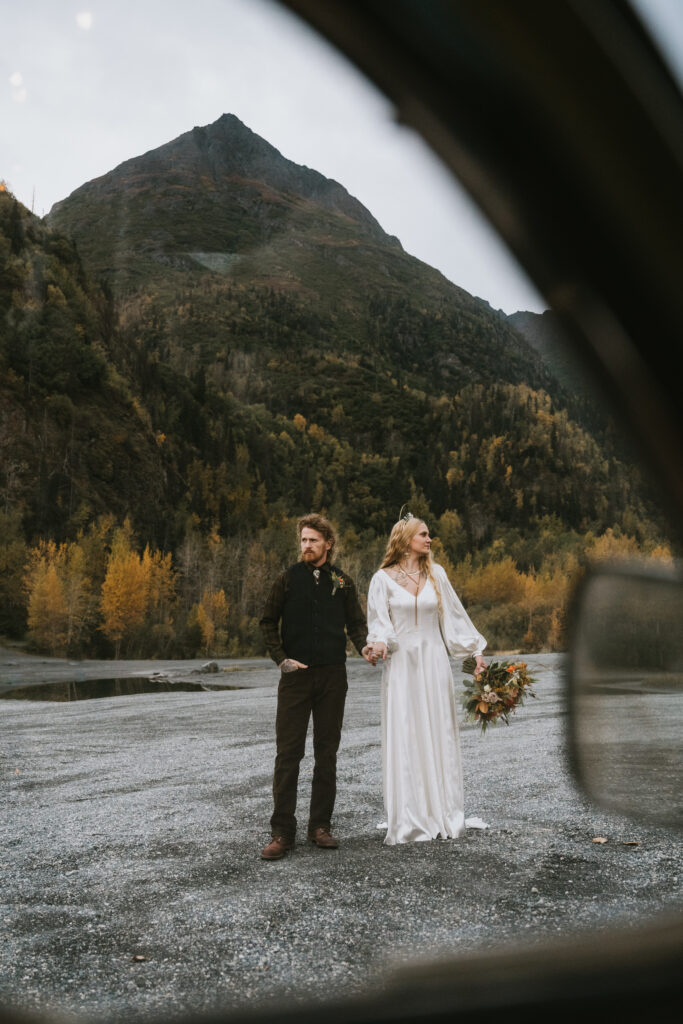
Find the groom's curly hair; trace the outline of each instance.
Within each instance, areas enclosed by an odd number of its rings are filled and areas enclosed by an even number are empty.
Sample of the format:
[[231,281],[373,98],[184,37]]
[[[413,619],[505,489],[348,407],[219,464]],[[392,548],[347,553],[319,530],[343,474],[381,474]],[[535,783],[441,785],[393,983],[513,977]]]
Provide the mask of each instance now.
[[297,525],[297,534],[300,541],[302,529],[307,527],[320,533],[326,541],[332,543],[328,552],[328,560],[331,562],[336,542],[336,534],[334,528],[330,522],[320,514],[314,513],[309,513],[299,519]]

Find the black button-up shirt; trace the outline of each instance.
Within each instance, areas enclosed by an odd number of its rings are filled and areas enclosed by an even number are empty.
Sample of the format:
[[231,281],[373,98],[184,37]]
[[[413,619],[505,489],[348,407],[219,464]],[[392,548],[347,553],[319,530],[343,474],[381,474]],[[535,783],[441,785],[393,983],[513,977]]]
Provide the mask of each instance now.
[[286,658],[292,658],[308,666],[343,664],[346,658],[346,633],[360,654],[366,643],[367,631],[366,619],[360,606],[354,582],[347,574],[328,562],[318,568],[302,561],[286,569],[275,582],[267,599],[260,622],[269,655],[278,665]]

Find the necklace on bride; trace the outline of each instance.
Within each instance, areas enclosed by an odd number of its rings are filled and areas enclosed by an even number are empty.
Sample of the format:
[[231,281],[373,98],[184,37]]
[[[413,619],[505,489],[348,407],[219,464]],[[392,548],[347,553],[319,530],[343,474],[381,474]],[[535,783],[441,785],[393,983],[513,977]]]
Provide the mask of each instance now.
[[423,573],[422,569],[419,568],[413,571],[409,571],[406,569],[399,563],[396,569],[397,575],[397,582],[399,582],[410,579],[415,583],[414,577],[420,577]]

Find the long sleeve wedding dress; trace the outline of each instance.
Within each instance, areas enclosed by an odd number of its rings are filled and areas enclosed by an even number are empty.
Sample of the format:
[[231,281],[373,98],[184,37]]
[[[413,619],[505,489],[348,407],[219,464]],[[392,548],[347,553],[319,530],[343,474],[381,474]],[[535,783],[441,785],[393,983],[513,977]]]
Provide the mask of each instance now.
[[441,597],[442,611],[440,617],[437,594],[429,578],[416,597],[381,569],[371,579],[368,596],[368,643],[384,641],[388,651],[382,675],[382,748],[384,800],[387,819],[386,845],[463,835],[465,827],[461,758],[454,688],[449,658],[482,653],[487,643],[474,627],[441,566],[434,564],[432,569]]

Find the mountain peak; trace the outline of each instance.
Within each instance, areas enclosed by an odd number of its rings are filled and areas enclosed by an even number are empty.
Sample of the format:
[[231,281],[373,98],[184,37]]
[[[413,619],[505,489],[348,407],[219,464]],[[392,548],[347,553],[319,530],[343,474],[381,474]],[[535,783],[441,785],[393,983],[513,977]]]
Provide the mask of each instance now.
[[[198,250],[240,253],[262,244],[297,217],[315,218],[317,212],[326,220],[330,216],[356,237],[401,251],[399,240],[386,234],[370,212],[339,183],[288,159],[234,115],[227,112],[210,125],[196,127],[160,147],[126,161],[108,173],[81,186],[66,199],[53,205],[47,221],[57,228],[67,227],[80,243],[79,234],[92,236],[91,223],[110,224],[119,240],[129,234],[132,247],[166,255]],[[97,268],[105,273],[114,269],[108,264]]]

